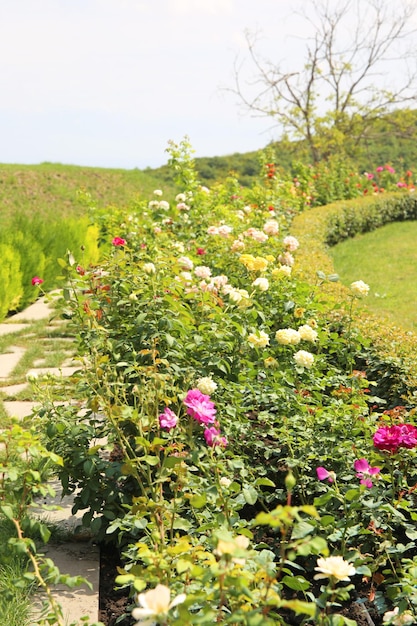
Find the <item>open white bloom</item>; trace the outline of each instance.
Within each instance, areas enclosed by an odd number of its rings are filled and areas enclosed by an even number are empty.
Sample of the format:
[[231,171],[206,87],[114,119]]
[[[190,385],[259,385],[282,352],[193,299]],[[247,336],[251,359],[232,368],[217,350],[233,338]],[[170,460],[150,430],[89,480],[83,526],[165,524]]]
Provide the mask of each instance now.
[[186,200],[186,195],[184,193],[180,193],[175,197],[175,201],[178,203],[185,202]]
[[228,277],[225,275],[217,275],[213,277],[212,277],[211,281],[215,286],[219,288],[223,288],[227,285],[228,281]]
[[134,608],[131,614],[133,619],[138,620],[134,626],[150,626],[155,623],[155,618],[166,616],[169,611],[174,607],[184,602],[186,598],[186,594],[180,594],[170,601],[170,591],[168,587],[164,585],[158,584],[155,588],[148,591],[137,596],[137,602],[140,606]]
[[294,265],[294,258],[291,253],[288,251],[280,255],[279,255],[278,259],[281,264],[285,266],[290,266],[290,267]]
[[211,275],[211,269],[207,266],[197,266],[194,268],[194,272],[196,276],[202,279],[206,279],[210,277]]
[[299,242],[298,241],[295,237],[291,236],[288,236],[283,239],[283,244],[288,251],[292,252],[296,250],[299,246]]
[[290,277],[292,272],[292,268],[288,265],[280,265],[280,267],[276,268],[273,269],[271,273],[275,278]]
[[150,274],[152,274],[156,272],[156,268],[154,264],[152,262],[148,262],[143,265],[143,269],[145,273]]
[[167,201],[161,200],[159,203],[159,208],[163,210],[169,210],[170,205],[169,204]]
[[245,247],[245,243],[243,241],[236,239],[232,244],[231,248],[230,248],[232,252],[239,252],[243,251]]
[[193,261],[188,257],[186,256],[182,256],[178,258],[178,262],[184,270],[192,270],[194,266],[194,265]]
[[148,208],[151,209],[157,209],[159,206],[159,201],[155,200],[151,200],[148,204]]
[[208,377],[203,377],[197,380],[196,386],[203,394],[210,395],[216,390],[218,385],[213,380],[211,377],[207,376]]
[[184,271],[182,273],[181,271],[180,277],[187,282],[192,282],[193,280],[193,278],[190,272]]
[[367,296],[369,292],[370,287],[366,283],[361,280],[353,282],[352,282],[350,286],[352,292],[356,297],[361,298]]
[[185,247],[183,243],[181,242],[175,241],[177,242],[172,242],[171,246],[180,252],[183,253],[185,249]]
[[265,233],[270,236],[278,235],[279,231],[279,225],[278,221],[274,220],[267,220],[264,225],[263,228],[264,233]]
[[314,363],[314,355],[307,351],[303,350],[300,350],[295,353],[293,357],[296,364],[301,367],[308,368],[306,369],[311,368]]
[[313,576],[317,580],[331,577],[339,581],[348,581],[350,576],[355,575],[356,572],[355,567],[348,562],[344,560],[342,556],[332,556],[325,558],[319,558],[317,561],[317,567],[314,569],[320,573]]
[[188,211],[190,210],[190,206],[183,202],[181,202],[177,204],[177,209],[180,211]]
[[318,336],[318,333],[308,324],[304,324],[306,325],[303,325],[298,328],[298,332],[301,337],[302,340],[310,341],[311,342],[315,342]]
[[226,225],[222,225],[218,227],[218,233],[220,236],[227,237],[232,231],[233,230],[232,227]]
[[224,476],[222,476],[219,481],[221,486],[227,488],[231,485],[232,481],[228,478]]
[[242,300],[247,299],[249,299],[249,294],[246,290],[242,289],[231,288],[227,290],[227,294],[232,302],[239,304]]
[[281,329],[276,332],[275,337],[278,343],[282,345],[296,345],[301,342],[301,337],[298,331],[290,328]]
[[383,624],[389,624],[395,626],[401,626],[409,624],[414,624],[415,622],[414,618],[409,612],[405,612],[399,615],[399,609],[400,608],[396,607],[391,611],[386,612],[383,617]]
[[265,347],[270,344],[269,343],[269,338],[268,334],[263,331],[259,330],[257,331],[249,334],[248,337],[248,342],[254,347]]
[[153,192],[155,196],[161,196],[163,195],[163,191],[159,189],[155,189],[157,190],[153,190],[155,191]]
[[269,282],[267,278],[262,277],[258,277],[252,282],[252,286],[256,287],[258,289],[263,292],[263,291],[267,291],[269,287]]
[[218,235],[219,233],[219,228],[216,226],[209,226],[207,230],[207,234],[212,235]]

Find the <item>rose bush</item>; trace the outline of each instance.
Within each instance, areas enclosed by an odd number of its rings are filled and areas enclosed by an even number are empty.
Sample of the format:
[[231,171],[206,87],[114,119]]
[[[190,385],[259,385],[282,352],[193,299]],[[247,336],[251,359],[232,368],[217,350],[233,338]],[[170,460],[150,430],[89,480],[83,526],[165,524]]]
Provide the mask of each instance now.
[[[91,528],[100,541],[113,541],[120,548],[124,564],[116,583],[140,594],[132,617],[163,615],[164,623],[182,624],[241,623],[249,625],[286,623],[353,624],[336,606],[355,597],[355,584],[365,584],[368,603],[381,616],[390,609],[416,611],[417,596],[408,592],[416,566],[415,538],[416,432],[412,406],[396,413],[385,413],[384,398],[375,398],[365,372],[356,367],[368,342],[354,327],[356,306],[368,287],[360,280],[353,283],[347,316],[338,319],[331,300],[319,289],[293,275],[300,247],[289,231],[290,210],[299,210],[300,196],[283,193],[276,175],[263,177],[252,189],[243,189],[233,177],[209,190],[201,188],[185,146],[171,146],[171,162],[181,184],[179,201],[162,204],[160,199],[136,204],[133,212],[99,216],[103,239],[107,237],[107,252],[101,264],[78,270],[77,260],[71,258],[66,269],[66,316],[71,318],[79,339],[80,365],[75,395],[86,400],[86,412],[80,418],[79,407],[45,404],[39,418],[46,433],[48,447],[64,459],[60,474],[65,493],[74,493],[75,510],[84,510],[83,524]],[[149,590],[163,584],[166,601],[162,608],[151,603]],[[182,599],[174,608],[170,593]]]

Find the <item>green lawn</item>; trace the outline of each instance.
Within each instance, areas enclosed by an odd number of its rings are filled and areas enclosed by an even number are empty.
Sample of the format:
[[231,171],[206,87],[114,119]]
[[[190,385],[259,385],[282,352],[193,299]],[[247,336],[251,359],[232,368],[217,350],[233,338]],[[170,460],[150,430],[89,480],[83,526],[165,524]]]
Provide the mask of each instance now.
[[417,222],[413,222],[394,222],[369,233],[356,236],[341,243],[330,249],[329,253],[333,259],[335,270],[339,275],[342,282],[347,285],[356,280],[362,280],[370,285],[370,292],[365,304],[372,312],[386,317],[397,325],[409,330],[417,330]]

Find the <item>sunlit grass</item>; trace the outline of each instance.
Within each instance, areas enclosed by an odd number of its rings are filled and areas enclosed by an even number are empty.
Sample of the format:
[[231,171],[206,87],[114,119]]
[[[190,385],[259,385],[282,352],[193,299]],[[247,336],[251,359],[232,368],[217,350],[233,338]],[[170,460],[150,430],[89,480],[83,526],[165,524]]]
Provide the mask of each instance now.
[[[9,539],[16,536],[15,530],[11,523],[7,520],[0,518],[0,536],[3,548],[0,551],[0,623],[9,626],[24,626],[30,624],[31,602],[32,585],[28,580],[27,585],[23,584],[22,572],[26,572],[27,564],[25,557],[17,557],[16,552],[10,559],[10,551],[7,550],[7,543]],[[18,579],[19,585],[15,584]]]
[[395,222],[363,235],[358,235],[331,248],[329,252],[333,259],[335,270],[339,275],[342,282],[347,285],[356,280],[362,280],[370,285],[370,292],[365,304],[372,312],[385,318],[407,330],[417,330],[417,309],[416,305],[417,295],[417,222]]

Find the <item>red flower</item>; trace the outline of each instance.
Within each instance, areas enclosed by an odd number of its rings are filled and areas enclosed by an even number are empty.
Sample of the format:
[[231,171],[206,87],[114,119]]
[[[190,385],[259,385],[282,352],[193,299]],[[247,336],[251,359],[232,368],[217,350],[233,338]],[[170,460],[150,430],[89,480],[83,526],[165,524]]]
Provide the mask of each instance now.
[[43,279],[37,276],[34,276],[31,281],[32,286],[34,286],[41,285],[44,281]]
[[126,245],[126,240],[120,237],[114,237],[112,241],[112,244],[117,247],[120,247]]
[[205,255],[206,253],[205,249],[199,247],[198,249],[197,247],[196,254],[199,255]]

